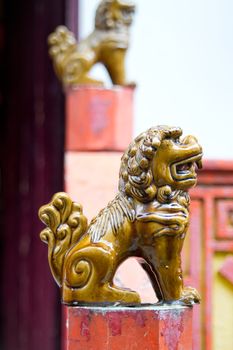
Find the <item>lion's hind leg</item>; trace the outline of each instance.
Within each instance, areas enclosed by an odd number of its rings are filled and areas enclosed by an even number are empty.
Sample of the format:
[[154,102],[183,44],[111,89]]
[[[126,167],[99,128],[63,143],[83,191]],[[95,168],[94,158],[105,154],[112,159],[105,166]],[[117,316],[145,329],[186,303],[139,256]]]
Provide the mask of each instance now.
[[104,302],[113,303],[119,302],[124,303],[137,303],[141,301],[137,293],[131,291],[118,288],[113,285],[112,281],[117,267],[115,255],[113,251],[96,244],[92,244],[79,249],[78,245],[71,249],[71,251],[67,254],[64,265],[62,292],[63,302],[68,304],[81,303],[100,303]]
[[80,85],[93,85],[102,86],[105,84],[101,81],[90,77],[86,74],[82,74],[75,83],[79,84]]
[[138,304],[141,302],[139,294],[137,292],[129,290],[129,289],[120,288],[112,284],[108,283],[106,284],[105,284],[103,289],[104,291],[105,299],[109,301],[114,303],[118,303],[123,304],[121,303],[128,304]]
[[93,64],[93,60],[88,58],[84,56],[86,55],[81,55],[78,51],[73,54],[74,55],[67,56],[63,63],[62,79],[64,86],[87,85],[94,85],[103,86],[103,82],[92,78],[88,75]]

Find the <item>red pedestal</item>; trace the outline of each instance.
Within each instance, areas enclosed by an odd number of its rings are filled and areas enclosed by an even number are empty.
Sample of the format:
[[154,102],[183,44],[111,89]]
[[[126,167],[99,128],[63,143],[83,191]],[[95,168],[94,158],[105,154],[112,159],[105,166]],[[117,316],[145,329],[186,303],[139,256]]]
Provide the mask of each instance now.
[[128,307],[109,307],[105,308],[99,307],[65,307],[66,326],[65,335],[65,350],[148,350],[179,350],[183,349],[188,350],[192,350],[192,308],[177,306],[151,306],[149,307],[130,308]]
[[132,139],[133,107],[133,94],[134,90],[131,88],[117,86],[110,89],[95,87],[80,87],[76,89],[69,89],[66,93],[66,150],[73,151],[97,151],[101,150],[122,151],[128,146]]

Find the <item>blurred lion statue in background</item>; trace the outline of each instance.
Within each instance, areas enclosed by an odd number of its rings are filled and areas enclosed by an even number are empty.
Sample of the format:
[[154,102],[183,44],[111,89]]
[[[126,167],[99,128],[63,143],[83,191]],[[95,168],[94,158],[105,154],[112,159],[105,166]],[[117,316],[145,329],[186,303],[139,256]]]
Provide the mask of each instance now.
[[129,28],[132,22],[135,6],[132,2],[124,0],[102,0],[97,9],[95,19],[95,29],[87,38],[77,43],[73,33],[68,30],[65,26],[60,26],[56,28],[55,32],[49,35],[48,39],[49,49],[49,53],[53,61],[54,68],[57,75],[62,82],[64,86],[72,86],[82,84],[102,85],[102,82],[91,78],[88,74],[93,65],[99,62],[105,66],[109,74],[113,84],[118,85],[133,85],[126,82],[125,63],[125,57],[129,44]]

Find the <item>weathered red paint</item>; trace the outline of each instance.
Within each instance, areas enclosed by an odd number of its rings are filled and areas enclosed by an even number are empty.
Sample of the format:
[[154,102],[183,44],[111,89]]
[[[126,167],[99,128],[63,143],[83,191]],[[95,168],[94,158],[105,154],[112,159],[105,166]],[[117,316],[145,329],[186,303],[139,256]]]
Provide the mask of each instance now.
[[140,350],[179,350],[183,349],[188,350],[192,350],[192,308],[176,306],[176,307],[155,307],[126,308],[128,307],[87,307],[66,307],[67,318],[66,323],[65,346],[64,350],[123,350]]
[[118,86],[111,89],[96,87],[85,87],[67,90],[66,95],[66,150],[73,151],[88,151],[92,150],[97,151],[112,150],[123,151],[132,140],[133,118],[133,88],[122,87]]
[[[202,280],[201,268],[202,254],[202,237],[198,232],[199,228],[202,224],[202,209],[198,201],[194,199],[191,203],[191,218],[195,218],[195,220],[191,219],[190,224],[189,232],[186,237],[186,245],[188,242],[189,248],[187,252],[187,248],[183,250],[183,254],[189,255],[183,261],[183,266],[185,278],[185,285],[190,286],[194,286],[200,292],[203,281]],[[201,319],[201,307],[198,305],[196,305],[193,311],[193,334],[196,336],[193,336],[193,349],[197,350],[201,349],[201,326],[202,328]]]

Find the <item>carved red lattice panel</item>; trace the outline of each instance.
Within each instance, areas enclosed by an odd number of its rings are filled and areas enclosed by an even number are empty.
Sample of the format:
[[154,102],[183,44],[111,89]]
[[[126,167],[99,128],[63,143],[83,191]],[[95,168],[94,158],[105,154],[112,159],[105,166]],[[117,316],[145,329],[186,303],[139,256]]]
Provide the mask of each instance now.
[[[199,173],[199,183],[197,187],[191,191],[191,218],[190,231],[191,239],[193,243],[192,248],[193,253],[198,252],[194,259],[191,252],[191,257],[190,276],[192,284],[197,287],[201,294],[202,298],[202,302],[196,315],[194,321],[194,329],[197,333],[194,331],[193,346],[193,350],[214,350],[219,342],[218,335],[214,334],[215,329],[214,324],[214,317],[222,318],[221,314],[216,314],[216,306],[214,296],[216,293],[215,289],[216,287],[214,267],[216,254],[219,254],[224,260],[222,267],[216,272],[231,281],[232,275],[233,259],[227,256],[233,252],[233,175],[233,164],[229,162],[222,162],[208,161],[204,166],[204,170]],[[223,325],[223,327],[233,327],[228,325]]]
[[225,199],[216,199],[215,205],[216,207],[216,218],[215,216],[216,222],[216,238],[221,239],[232,239],[233,237],[233,199],[227,199],[229,198]]

